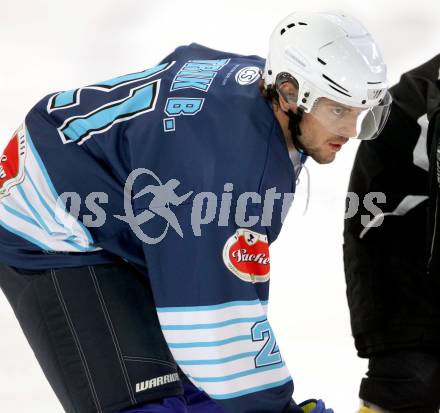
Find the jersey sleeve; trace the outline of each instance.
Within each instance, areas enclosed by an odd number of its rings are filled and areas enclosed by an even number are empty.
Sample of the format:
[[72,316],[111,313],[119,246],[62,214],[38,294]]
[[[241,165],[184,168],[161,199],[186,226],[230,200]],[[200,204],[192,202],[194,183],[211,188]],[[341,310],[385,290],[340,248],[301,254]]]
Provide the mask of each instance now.
[[182,236],[173,228],[156,217],[139,227],[145,235],[159,237],[168,228],[166,235],[161,241],[153,245],[144,242],[144,251],[150,280],[162,330],[169,347],[177,363],[190,380],[228,411],[237,413],[254,412],[287,412],[293,390],[293,383],[279,350],[267,316],[267,299],[270,269],[268,242],[264,228],[257,225],[250,228],[239,228],[234,224],[219,226],[215,222],[202,226],[200,235],[195,235],[194,221],[191,202],[173,208]]

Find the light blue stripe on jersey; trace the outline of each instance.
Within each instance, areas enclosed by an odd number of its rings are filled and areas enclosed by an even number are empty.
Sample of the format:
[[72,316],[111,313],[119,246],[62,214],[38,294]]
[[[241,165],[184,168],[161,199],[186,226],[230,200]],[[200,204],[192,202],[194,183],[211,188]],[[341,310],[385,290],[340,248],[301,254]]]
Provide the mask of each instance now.
[[101,90],[105,88],[109,89],[105,91],[111,91],[128,84],[148,79],[164,71],[173,66],[175,62],[174,61],[169,63],[165,63],[143,71],[118,77],[81,88],[60,92],[52,97],[51,98],[49,112],[53,110],[57,110],[78,105],[80,102],[80,95],[83,90],[91,89],[95,89]]
[[[88,252],[95,251],[96,249],[96,247],[90,246],[86,247],[79,244],[73,241],[72,242],[72,237],[70,237],[62,241],[70,245],[78,250],[78,251],[83,252]],[[75,236],[74,238],[76,238]]]
[[70,105],[71,104],[75,102],[74,96],[77,89],[72,89],[74,90],[65,91],[58,93],[53,99],[54,104],[53,102],[54,107],[58,108],[64,106]]
[[18,191],[21,195],[24,201],[27,205],[36,219],[40,225],[41,229],[42,227],[50,236],[51,232],[49,228],[48,228],[43,219],[40,215],[35,209],[28,199],[24,191],[21,187],[21,185],[17,185],[17,187],[16,187]]
[[106,86],[113,87],[117,85],[121,85],[138,80],[141,80],[152,76],[164,70],[171,63],[165,63],[148,69],[141,72],[134,73],[118,77],[92,85],[91,87],[96,86]]
[[247,353],[242,353],[224,358],[220,359],[195,360],[176,360],[177,365],[204,365],[221,364],[249,357],[254,357],[259,353],[257,352],[245,352]]
[[[39,226],[39,227],[44,229],[48,234],[50,236],[52,235],[52,231],[48,228],[43,219],[38,213],[32,205],[26,196],[22,188],[18,184],[17,188],[23,198],[25,202],[31,210],[40,225]],[[71,240],[71,237],[70,237],[62,241],[83,252],[90,251],[91,247],[84,247]]]
[[154,99],[157,95],[157,89],[154,95],[155,82],[131,90],[129,96],[117,102],[112,102],[99,108],[85,116],[75,116],[63,127],[59,129],[61,133],[71,141],[75,141],[86,138],[95,132],[100,133],[120,119],[124,119],[132,116],[136,116],[153,107]]
[[32,237],[27,234],[17,230],[4,223],[4,222],[0,220],[0,225],[4,227],[7,230],[19,236],[20,237],[25,239],[34,244],[35,244],[45,251],[52,251],[52,249],[38,240]]
[[48,174],[44,164],[39,154],[34,145],[30,134],[27,128],[26,127],[27,141],[27,142],[36,161],[40,168],[41,173],[43,174],[46,182],[48,186],[51,191],[54,198],[57,199],[58,197],[57,191],[56,191]]
[[239,301],[233,301],[215,305],[202,306],[184,307],[159,307],[156,309],[158,313],[173,312],[187,312],[204,311],[208,311],[239,306],[258,305],[267,305],[269,301],[261,301],[257,299],[256,300],[244,301],[245,300]]
[[[48,174],[44,164],[39,154],[34,145],[30,133],[26,127],[27,142],[35,159],[38,164],[47,184],[54,198],[58,200],[58,195]],[[93,244],[93,239],[87,228],[79,221],[77,221],[82,229],[90,244]]]
[[28,216],[10,207],[6,204],[2,204],[3,208],[11,214],[15,216],[20,219],[21,219],[38,228],[40,228],[40,227],[37,222]]
[[193,377],[195,381],[202,383],[205,382],[222,382],[246,376],[248,376],[260,373],[285,367],[285,363],[283,362],[274,365],[251,369],[229,375],[217,377]]
[[69,228],[68,228],[61,222],[59,220],[52,208],[48,205],[44,198],[41,195],[39,191],[26,168],[25,169],[26,177],[31,183],[40,201],[56,223],[62,227],[66,230],[72,234],[63,241],[67,243],[78,250],[82,252],[86,252],[95,250],[95,247],[85,247],[73,241],[76,237]]
[[230,393],[224,394],[210,394],[209,396],[213,399],[229,399],[234,398],[261,391],[281,386],[293,380],[289,376],[288,378],[275,382],[263,385],[250,388],[237,392]]
[[215,347],[236,342],[243,341],[252,340],[251,335],[241,335],[222,340],[206,342],[181,343],[168,343],[168,348],[185,348],[208,347]]
[[161,325],[162,330],[186,330],[205,329],[209,329],[218,328],[235,324],[250,322],[257,322],[266,320],[266,316],[261,316],[259,317],[250,317],[238,318],[215,323],[199,324],[177,325]]
[[63,223],[58,220],[58,218],[53,210],[47,203],[43,196],[41,194],[33,180],[30,173],[28,171],[26,167],[25,170],[26,177],[30,182],[34,189],[40,201],[49,213],[53,218],[59,225],[64,227]]
[[[42,217],[38,213],[29,201],[20,185],[18,184],[17,189],[30,209],[37,220],[39,224],[35,225],[40,229],[44,229],[50,237],[52,233],[45,223]],[[90,250],[90,248],[84,247],[70,240],[72,236],[63,241],[80,251],[85,252]],[[34,225],[37,224],[32,219],[28,217],[26,221]],[[14,215],[24,220],[24,215],[20,216],[15,213]],[[35,239],[29,236],[28,239]],[[49,247],[45,246],[46,250]],[[9,211],[12,213],[14,212]],[[19,211],[14,211],[17,212]]]

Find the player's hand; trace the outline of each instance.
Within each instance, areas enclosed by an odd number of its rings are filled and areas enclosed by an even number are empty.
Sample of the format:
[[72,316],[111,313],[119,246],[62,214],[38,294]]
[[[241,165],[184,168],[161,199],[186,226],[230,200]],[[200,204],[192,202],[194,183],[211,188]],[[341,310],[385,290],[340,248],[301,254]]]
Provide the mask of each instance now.
[[321,400],[317,400],[311,399],[313,400],[308,400],[303,402],[299,404],[299,406],[304,412],[305,413],[333,413],[335,412],[331,409],[327,409],[325,406],[324,402]]

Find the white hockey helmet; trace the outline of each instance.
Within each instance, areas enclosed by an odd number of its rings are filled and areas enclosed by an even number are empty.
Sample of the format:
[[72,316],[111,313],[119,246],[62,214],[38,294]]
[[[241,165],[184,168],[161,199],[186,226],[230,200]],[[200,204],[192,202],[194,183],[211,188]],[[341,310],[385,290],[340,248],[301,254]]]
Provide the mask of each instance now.
[[[377,45],[363,25],[355,19],[341,12],[294,12],[279,23],[271,35],[269,52],[264,71],[263,78],[266,86],[273,85],[279,90],[280,83],[292,77],[297,81],[298,95],[295,103],[305,112],[313,115],[335,134],[362,139],[374,139],[380,132],[388,117],[391,101],[391,97],[388,91],[386,66]],[[344,129],[344,120],[340,116],[346,116],[345,121],[354,119],[355,127]],[[330,107],[333,102],[343,108],[338,111]]]

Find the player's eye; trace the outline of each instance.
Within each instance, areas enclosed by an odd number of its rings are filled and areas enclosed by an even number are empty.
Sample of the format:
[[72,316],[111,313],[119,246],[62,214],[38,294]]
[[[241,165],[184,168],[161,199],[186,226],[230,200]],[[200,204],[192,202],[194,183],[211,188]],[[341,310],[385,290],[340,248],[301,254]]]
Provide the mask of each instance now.
[[346,111],[345,108],[339,107],[333,107],[331,110],[332,114],[336,116],[341,117],[345,112]]

